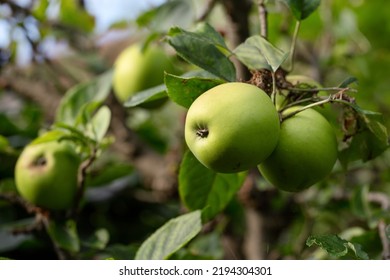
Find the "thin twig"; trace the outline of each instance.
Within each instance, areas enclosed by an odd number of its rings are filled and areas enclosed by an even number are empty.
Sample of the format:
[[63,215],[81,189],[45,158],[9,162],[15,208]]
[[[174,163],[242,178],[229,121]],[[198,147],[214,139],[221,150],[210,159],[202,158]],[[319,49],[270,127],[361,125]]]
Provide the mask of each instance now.
[[[383,249],[382,254],[383,259],[388,260],[390,260],[390,242],[387,233],[387,227],[390,225],[386,225],[384,219],[380,219],[378,225],[378,231],[382,245]],[[382,209],[382,210],[387,212],[390,208],[390,199],[386,194],[378,192],[370,192],[368,195],[368,199],[370,202],[374,202],[380,205]]]
[[340,91],[347,92],[345,91],[353,92],[357,93],[357,90],[352,88],[346,88],[334,87],[316,88],[301,88],[293,87],[291,88],[287,88],[288,90],[293,91],[310,92],[328,91]]
[[[331,102],[332,99],[330,98],[326,98],[326,99],[313,103],[310,104],[300,108],[290,113],[283,116],[282,117],[282,121],[283,121],[305,110],[310,108],[318,106]],[[282,109],[286,109],[286,107]]]
[[368,199],[370,202],[374,202],[380,205],[383,210],[386,211],[389,209],[390,209],[390,198],[385,193],[377,192],[370,192],[368,195]]
[[276,76],[274,71],[271,71],[272,81],[272,92],[271,96],[273,104],[276,105],[276,96],[277,92],[276,81]]
[[91,153],[91,155],[83,162],[81,164],[79,172],[78,185],[78,189],[76,194],[74,206],[71,211],[70,217],[76,219],[79,213],[80,209],[80,203],[84,195],[86,187],[86,178],[88,169],[93,163],[96,159],[97,153],[97,148],[93,146]]
[[6,200],[12,204],[18,205],[25,209],[28,213],[39,213],[43,211],[41,208],[37,207],[34,205],[25,200],[20,196],[16,194],[12,193],[0,193],[0,199]]
[[295,27],[293,36],[292,41],[292,43],[290,49],[289,59],[288,68],[288,72],[290,72],[293,70],[294,66],[294,57],[295,53],[296,45],[297,40],[300,27],[301,23],[301,21],[297,21]]
[[219,0],[209,0],[206,5],[204,9],[200,15],[197,19],[196,21],[199,22],[206,20],[206,19],[213,9],[216,4]]
[[383,259],[388,260],[390,260],[390,244],[389,239],[386,233],[386,228],[387,226],[384,220],[382,219],[381,219],[378,224],[378,230],[382,245],[383,249],[382,254]]
[[[340,103],[350,106],[352,106],[353,102],[351,100],[347,100],[343,99],[344,93],[349,90],[351,89],[347,88],[341,88],[340,91],[327,97],[323,99],[321,97],[317,97],[317,99],[321,99],[320,100],[313,103],[307,105],[296,110],[295,111],[285,115],[281,117],[282,121],[283,121],[307,109],[333,102]],[[289,108],[293,106],[298,105],[303,102],[302,101],[302,100],[290,104],[281,109],[279,112],[280,113]],[[335,89],[337,88],[332,88]],[[305,102],[307,101],[306,99]]]
[[268,35],[268,24],[267,19],[268,13],[264,2],[266,2],[263,0],[258,0],[258,6],[260,25],[260,34],[263,38],[267,39]]

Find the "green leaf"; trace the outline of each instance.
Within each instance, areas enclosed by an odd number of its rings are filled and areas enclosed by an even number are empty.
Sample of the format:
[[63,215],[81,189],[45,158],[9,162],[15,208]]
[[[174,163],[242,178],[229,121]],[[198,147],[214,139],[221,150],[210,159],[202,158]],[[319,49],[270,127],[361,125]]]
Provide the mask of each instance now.
[[161,101],[166,98],[167,95],[166,90],[166,86],[163,84],[140,92],[136,93],[125,102],[124,105],[126,107],[135,107],[143,104],[145,105],[153,103],[151,102]]
[[272,45],[272,44],[262,37],[257,35],[250,37],[243,43],[238,46],[234,51],[234,53],[240,61],[246,65],[249,69],[256,70],[264,68],[271,70],[274,72],[277,70],[288,57],[288,53],[286,53]]
[[356,82],[357,84],[358,80],[356,77],[349,77],[347,78],[337,87],[342,88],[346,88],[351,84]]
[[357,160],[361,160],[364,162],[374,159],[385,151],[389,147],[388,138],[388,133],[387,129],[383,123],[382,115],[380,113],[368,111],[362,109],[356,105],[351,104],[357,114],[358,127],[360,128],[353,137],[348,146],[339,152],[339,158],[344,167],[347,167],[348,163]]
[[366,219],[370,217],[370,211],[368,199],[369,187],[368,185],[363,185],[365,186],[360,186],[354,189],[354,190],[351,201],[351,208],[354,213],[358,216],[362,218]]
[[47,230],[49,235],[54,243],[59,247],[69,252],[75,253],[80,250],[80,242],[78,236],[76,227],[76,223],[72,220],[67,220],[65,224],[62,224],[52,220],[50,220],[49,225]]
[[56,130],[51,130],[47,132],[46,132],[33,140],[30,144],[31,145],[39,144],[48,142],[57,141],[68,135],[65,131],[54,129]]
[[167,259],[171,255],[184,246],[200,232],[202,226],[201,221],[201,211],[194,211],[170,220],[149,237],[140,247],[136,254],[135,259],[138,260],[158,260]]
[[380,147],[384,149],[387,148],[388,144],[388,133],[387,129],[383,123],[382,115],[379,113],[367,111],[360,111],[359,114],[360,117],[364,122],[371,134],[381,143]]
[[176,103],[188,109],[192,103],[195,99],[206,91],[220,84],[224,83],[224,81],[215,79],[195,77],[188,78],[176,76],[169,74],[165,74],[165,81],[169,98]]
[[107,229],[102,228],[95,231],[92,236],[82,242],[82,245],[91,248],[99,250],[101,250],[105,249],[109,241],[109,237],[110,237],[109,233]]
[[68,26],[76,28],[85,32],[89,32],[93,31],[94,25],[95,24],[94,17],[87,13],[86,10],[81,7],[78,0],[60,0],[60,11],[59,18],[61,22]]
[[81,107],[77,117],[75,121],[75,126],[84,128],[88,125],[92,118],[92,117],[96,110],[98,110],[99,106],[101,106],[101,102],[97,101],[93,101],[86,103]]
[[0,152],[1,152],[5,151],[9,149],[9,142],[7,138],[1,135],[0,136]]
[[246,173],[223,174],[212,171],[201,164],[190,151],[187,151],[184,156],[179,171],[179,193],[182,201],[189,210],[203,209],[202,218],[206,220],[210,219],[223,210],[231,200],[242,185],[246,176]]
[[60,122],[65,123],[70,125],[74,125],[76,121],[83,112],[82,108],[88,103],[93,102],[104,102],[104,101],[110,93],[112,77],[112,71],[110,70],[101,75],[94,79],[88,82],[79,84],[70,89],[65,95],[62,99],[56,113],[56,122]]
[[292,13],[297,20],[304,20],[318,8],[321,2],[321,0],[283,0],[289,7],[291,9]]
[[99,142],[103,139],[107,132],[110,125],[111,119],[111,111],[108,106],[102,106],[95,114],[92,119],[90,123],[89,123],[91,127],[92,137],[95,141]]
[[197,256],[201,256],[210,259],[214,259],[218,260],[223,259],[224,254],[224,250],[222,242],[221,233],[217,232],[217,229],[207,234],[203,234],[194,239],[188,247],[188,251],[190,251],[193,255]]
[[120,244],[114,244],[106,247],[104,251],[105,254],[108,254],[109,258],[116,260],[130,260],[134,259],[136,252],[137,248],[136,245],[132,244],[128,245]]
[[209,25],[203,22],[202,24],[198,25],[196,30],[193,32],[186,31],[178,27],[171,28],[169,32],[168,41],[170,45],[174,48],[181,57],[191,63],[227,81],[236,81],[236,73],[234,65],[224,53],[230,53],[226,45],[222,36]]
[[192,0],[175,0],[171,1],[167,1],[161,5],[153,9],[147,11],[139,16],[136,21],[139,26],[146,26],[153,31],[163,33],[167,32],[172,26],[178,26],[183,28],[187,28],[195,21],[195,16],[193,4]]
[[32,12],[35,18],[39,20],[39,21],[43,21],[46,19],[47,9],[50,3],[49,4],[49,0],[39,0],[37,4],[35,5],[33,10]]
[[345,256],[349,253],[353,257],[356,259],[361,259],[365,260],[369,259],[367,253],[363,251],[360,245],[355,243],[352,243],[340,238],[339,236],[331,234],[324,235],[314,235],[309,237],[306,242],[306,245],[310,247],[314,244],[325,250],[329,254],[334,257],[339,258]]

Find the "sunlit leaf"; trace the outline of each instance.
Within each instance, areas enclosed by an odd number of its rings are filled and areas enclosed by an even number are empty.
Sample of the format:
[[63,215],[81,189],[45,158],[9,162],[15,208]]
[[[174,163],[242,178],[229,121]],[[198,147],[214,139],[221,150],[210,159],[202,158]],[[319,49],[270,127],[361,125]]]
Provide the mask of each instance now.
[[180,105],[188,109],[192,103],[196,98],[209,89],[225,82],[222,80],[206,78],[194,77],[189,78],[176,76],[169,74],[165,74],[165,83],[167,87],[168,91],[168,95],[171,100]]
[[59,17],[63,24],[76,28],[85,32],[89,32],[93,31],[95,21],[93,16],[87,13],[88,12],[79,5],[79,1],[75,0],[60,0],[60,12]]
[[200,232],[202,226],[201,221],[201,211],[195,211],[180,216],[170,220],[150,236],[141,246],[137,252],[135,258],[137,260],[159,260],[166,259],[186,244]]
[[45,20],[46,18],[47,13],[47,9],[49,5],[49,0],[39,0],[35,5],[35,6],[32,12],[35,18],[36,18],[41,21]]
[[56,113],[56,122],[60,122],[69,124],[74,125],[81,111],[82,107],[91,102],[103,102],[107,97],[110,91],[111,87],[112,75],[112,71],[107,71],[107,72],[88,82],[79,84],[70,89],[65,95],[62,99]]
[[234,51],[235,54],[241,62],[245,64],[249,68],[255,70],[265,68],[273,71],[274,73],[288,57],[288,53],[286,53],[275,47],[272,44],[262,37],[258,35],[254,35],[238,46]]
[[137,24],[140,26],[146,26],[153,31],[160,32],[166,32],[173,26],[178,26],[184,28],[188,28],[195,19],[194,9],[193,5],[192,0],[174,0],[172,1],[166,1],[161,5],[153,9],[149,10],[142,14],[137,18]]
[[96,113],[93,117],[90,123],[93,136],[94,140],[98,142],[102,140],[106,134],[110,125],[111,119],[111,111],[108,106],[102,106]]
[[144,105],[151,104],[154,102],[162,101],[167,98],[166,88],[167,87],[164,84],[136,93],[127,100],[124,104],[125,107],[135,107],[144,104]]
[[349,242],[343,239],[336,235],[330,234],[325,235],[317,235],[311,236],[306,240],[306,245],[310,247],[315,244],[326,251],[330,255],[337,258],[345,256],[349,254],[356,259],[361,259],[366,260],[369,258],[366,252],[364,252],[359,244]]
[[31,145],[39,144],[48,142],[57,141],[58,141],[64,137],[68,135],[67,134],[65,131],[59,130],[51,130],[47,132],[46,132],[33,140],[30,144]]

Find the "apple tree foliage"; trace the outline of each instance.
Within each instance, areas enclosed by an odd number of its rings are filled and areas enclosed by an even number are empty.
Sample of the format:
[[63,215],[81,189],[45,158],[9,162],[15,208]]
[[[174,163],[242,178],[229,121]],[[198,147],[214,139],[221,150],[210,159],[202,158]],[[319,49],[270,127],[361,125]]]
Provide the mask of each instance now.
[[[27,87],[15,86],[8,73],[20,75],[15,66],[18,42],[13,40],[7,49],[1,49],[0,78],[0,257],[31,259],[38,250],[44,251],[43,258],[104,259],[218,259],[223,258],[372,259],[390,258],[390,188],[388,138],[390,100],[386,83],[386,71],[390,56],[384,39],[390,32],[380,19],[386,19],[389,13],[376,2],[360,1],[293,0],[257,1],[215,1],[171,0],[141,13],[131,26],[146,48],[155,41],[176,57],[182,74],[164,73],[164,84],[139,92],[122,104],[115,103],[112,93],[113,65],[104,61],[93,39],[94,18],[86,10],[81,1],[59,1],[59,11],[54,20],[47,16],[51,1],[41,0],[25,7],[12,2],[0,1],[9,24],[24,33],[33,53],[35,72],[38,80],[50,85],[54,92],[43,92],[54,101],[55,90],[63,94],[56,98],[55,113],[45,110],[44,95],[22,95],[33,88],[34,80]],[[263,88],[276,104],[279,96],[286,96],[287,106],[300,105],[304,108],[327,108],[330,115],[326,115],[337,133],[339,154],[337,163],[328,177],[302,192],[290,193],[279,190],[266,182],[257,170],[228,174],[217,173],[203,166],[185,146],[182,130],[186,111],[198,96],[217,85],[236,81],[248,81]],[[56,140],[72,141],[83,159],[80,169],[79,189],[74,208],[61,212],[39,209],[24,201],[16,192],[13,170],[17,158],[24,146],[31,141],[43,143]],[[42,49],[41,42],[52,36],[66,41],[76,54],[67,60],[52,61]],[[235,14],[244,10],[244,2],[250,6],[247,16],[250,35],[234,45],[228,26]],[[322,88],[303,83],[294,87],[285,80],[288,73],[312,76],[321,81]],[[144,165],[165,158],[175,158],[168,177],[160,172],[161,165]],[[18,115],[1,105],[9,98],[19,101]],[[146,103],[169,98],[159,109],[142,108]],[[162,185],[170,179],[172,188],[168,192],[155,187],[157,181]],[[263,244],[254,254],[244,248],[258,243]],[[129,23],[117,22],[111,29],[125,29]],[[227,240],[236,250],[233,254],[225,248]],[[127,143],[135,147],[122,158]],[[260,236],[253,236],[254,229],[257,224],[260,228]],[[236,12],[229,9],[226,2],[237,6]],[[161,174],[150,180],[145,174]],[[370,13],[379,14],[373,21]]]

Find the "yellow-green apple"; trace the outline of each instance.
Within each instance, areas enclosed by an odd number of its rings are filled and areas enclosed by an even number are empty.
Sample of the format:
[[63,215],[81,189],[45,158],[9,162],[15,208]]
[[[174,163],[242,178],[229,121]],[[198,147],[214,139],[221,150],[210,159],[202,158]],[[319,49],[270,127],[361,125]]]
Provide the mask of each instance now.
[[15,168],[15,179],[17,189],[21,196],[31,203],[40,207],[55,210],[60,210],[70,208],[74,200],[78,185],[78,172],[80,163],[80,159],[72,146],[64,141],[52,141],[35,144],[30,144],[25,147],[18,159]]
[[278,142],[280,126],[279,117],[275,107],[267,94],[259,88],[250,84],[239,82],[231,82],[222,84],[212,88],[201,95],[194,101],[188,110],[185,125],[185,140],[190,150],[203,165],[217,172],[224,173],[232,173],[250,169],[261,162],[270,155]]
[[141,44],[135,43],[128,47],[120,53],[116,60],[114,65],[113,82],[113,87],[115,95],[120,102],[124,102],[136,93],[161,84],[164,82],[164,71],[171,73],[175,73],[175,68],[170,57],[166,54],[164,50],[157,46],[151,44],[144,49]]
[[[286,118],[281,124],[280,135],[278,144],[272,153],[266,160],[259,164],[259,169],[264,178],[276,187],[285,191],[296,192],[307,188],[325,178],[332,170],[338,155],[338,147],[336,137],[333,128],[325,118],[315,110],[311,109],[307,109],[289,118]],[[285,116],[300,107],[293,107],[284,111]]]

